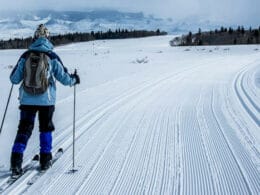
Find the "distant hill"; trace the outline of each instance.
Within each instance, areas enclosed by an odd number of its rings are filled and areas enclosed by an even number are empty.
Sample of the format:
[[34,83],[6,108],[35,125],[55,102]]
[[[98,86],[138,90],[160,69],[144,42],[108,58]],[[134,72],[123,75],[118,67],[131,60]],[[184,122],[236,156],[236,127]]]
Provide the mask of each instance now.
[[43,23],[47,25],[53,35],[70,33],[81,32],[101,31],[105,32],[110,29],[113,31],[117,29],[138,30],[149,30],[153,31],[157,29],[168,32],[170,34],[177,34],[188,33],[189,31],[196,32],[198,28],[209,29],[219,28],[220,21],[213,22],[203,17],[191,17],[180,20],[176,20],[169,18],[160,18],[150,15],[146,15],[141,12],[137,12],[133,13],[114,10],[103,9],[95,9],[97,10],[75,11],[58,11],[48,10],[30,11],[10,12],[12,11],[4,12],[0,11],[0,40],[2,39],[7,40],[11,38],[23,38],[31,36],[38,24]]
[[36,27],[41,23],[46,24],[50,31],[52,35],[65,34],[69,33],[99,31],[105,32],[109,30],[114,31],[118,29],[137,30],[141,30],[156,31],[158,28],[162,30],[167,32],[172,31],[173,27],[173,21],[166,19],[157,18],[153,16],[146,16],[141,12],[132,13],[128,12],[122,12],[114,10],[98,10],[76,11],[61,11],[43,10],[38,11],[22,12],[0,12],[0,40],[2,39],[6,40],[16,38],[23,38],[27,37],[32,36],[34,32]]
[[260,27],[256,29],[248,28],[250,29],[246,30],[242,27],[239,26],[237,29],[221,27],[219,30],[217,29],[214,31],[201,32],[201,29],[196,33],[189,32],[189,34],[184,35],[181,37],[177,37],[173,39],[170,43],[172,46],[182,46],[203,45],[225,45],[246,44],[260,44]]

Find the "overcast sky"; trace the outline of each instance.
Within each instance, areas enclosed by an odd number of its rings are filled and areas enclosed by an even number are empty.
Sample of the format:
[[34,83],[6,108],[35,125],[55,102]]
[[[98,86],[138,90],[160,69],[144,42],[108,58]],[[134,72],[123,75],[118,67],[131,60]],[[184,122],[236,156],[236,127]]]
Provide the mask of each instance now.
[[174,20],[185,19],[186,17],[197,16],[202,16],[211,20],[218,21],[224,21],[228,23],[239,24],[260,25],[260,0],[95,0],[97,1],[89,0],[19,0],[15,1],[5,0],[0,0],[0,11],[4,9],[17,9],[22,10],[29,9],[43,9],[66,10],[83,10],[83,8],[107,8],[118,9],[124,11],[142,11],[146,14],[152,14],[160,17],[171,18]]

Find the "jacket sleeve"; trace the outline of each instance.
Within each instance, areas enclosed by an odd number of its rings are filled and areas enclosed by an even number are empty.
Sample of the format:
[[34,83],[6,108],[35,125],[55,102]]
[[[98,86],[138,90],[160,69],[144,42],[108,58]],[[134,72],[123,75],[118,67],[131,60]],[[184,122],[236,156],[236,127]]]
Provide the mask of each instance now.
[[52,62],[53,73],[55,78],[61,83],[64,85],[74,86],[73,85],[75,84],[76,80],[76,79],[69,74],[66,68],[62,65],[60,60],[56,59],[53,59]]
[[24,69],[25,61],[26,61],[24,57],[22,57],[24,56],[20,57],[20,59],[19,59],[17,64],[13,70],[10,76],[10,81],[14,84],[19,84],[23,79]]

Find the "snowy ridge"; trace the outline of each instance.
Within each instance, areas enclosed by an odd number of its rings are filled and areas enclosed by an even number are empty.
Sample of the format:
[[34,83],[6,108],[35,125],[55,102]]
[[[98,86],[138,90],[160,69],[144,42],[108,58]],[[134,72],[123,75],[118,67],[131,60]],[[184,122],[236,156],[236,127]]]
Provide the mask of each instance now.
[[0,28],[1,32],[0,39],[21,38],[32,36],[37,26],[42,23],[46,24],[50,31],[51,35],[60,34],[80,32],[103,31],[114,30],[118,29],[139,30],[157,30],[159,27],[161,31],[165,31],[172,32],[173,26],[173,22],[166,19],[156,18],[152,16],[146,16],[141,12],[134,13],[122,12],[114,10],[93,10],[81,12],[79,11],[63,11],[43,10],[38,11],[24,12],[12,12],[4,14],[0,14]]
[[226,26],[235,26],[224,21],[211,21],[202,16],[193,16],[176,21],[170,18],[161,18],[149,15],[148,17],[141,12],[132,13],[113,10],[98,10],[74,11],[61,11],[45,10],[21,12],[16,12],[0,13],[0,28],[1,32],[0,39],[19,38],[32,36],[35,30],[36,26],[42,23],[46,24],[52,35],[74,32],[108,31],[109,29],[114,30],[118,29],[139,30],[157,30],[158,28],[162,31],[166,31],[170,34],[180,34],[187,33],[190,31],[197,32],[199,27],[205,30],[212,30],[220,27],[219,23]]

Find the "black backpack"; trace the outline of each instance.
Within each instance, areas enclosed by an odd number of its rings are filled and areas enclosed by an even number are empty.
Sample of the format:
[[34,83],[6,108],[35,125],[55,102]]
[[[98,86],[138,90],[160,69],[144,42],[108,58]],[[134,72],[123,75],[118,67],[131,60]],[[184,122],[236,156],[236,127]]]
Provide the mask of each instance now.
[[50,76],[48,72],[49,68],[49,64],[48,61],[50,60],[47,54],[40,52],[29,52],[28,56],[26,59],[24,69],[24,73],[23,84],[22,84],[24,91],[32,95],[38,95],[42,94],[47,91],[49,84],[49,78]]

